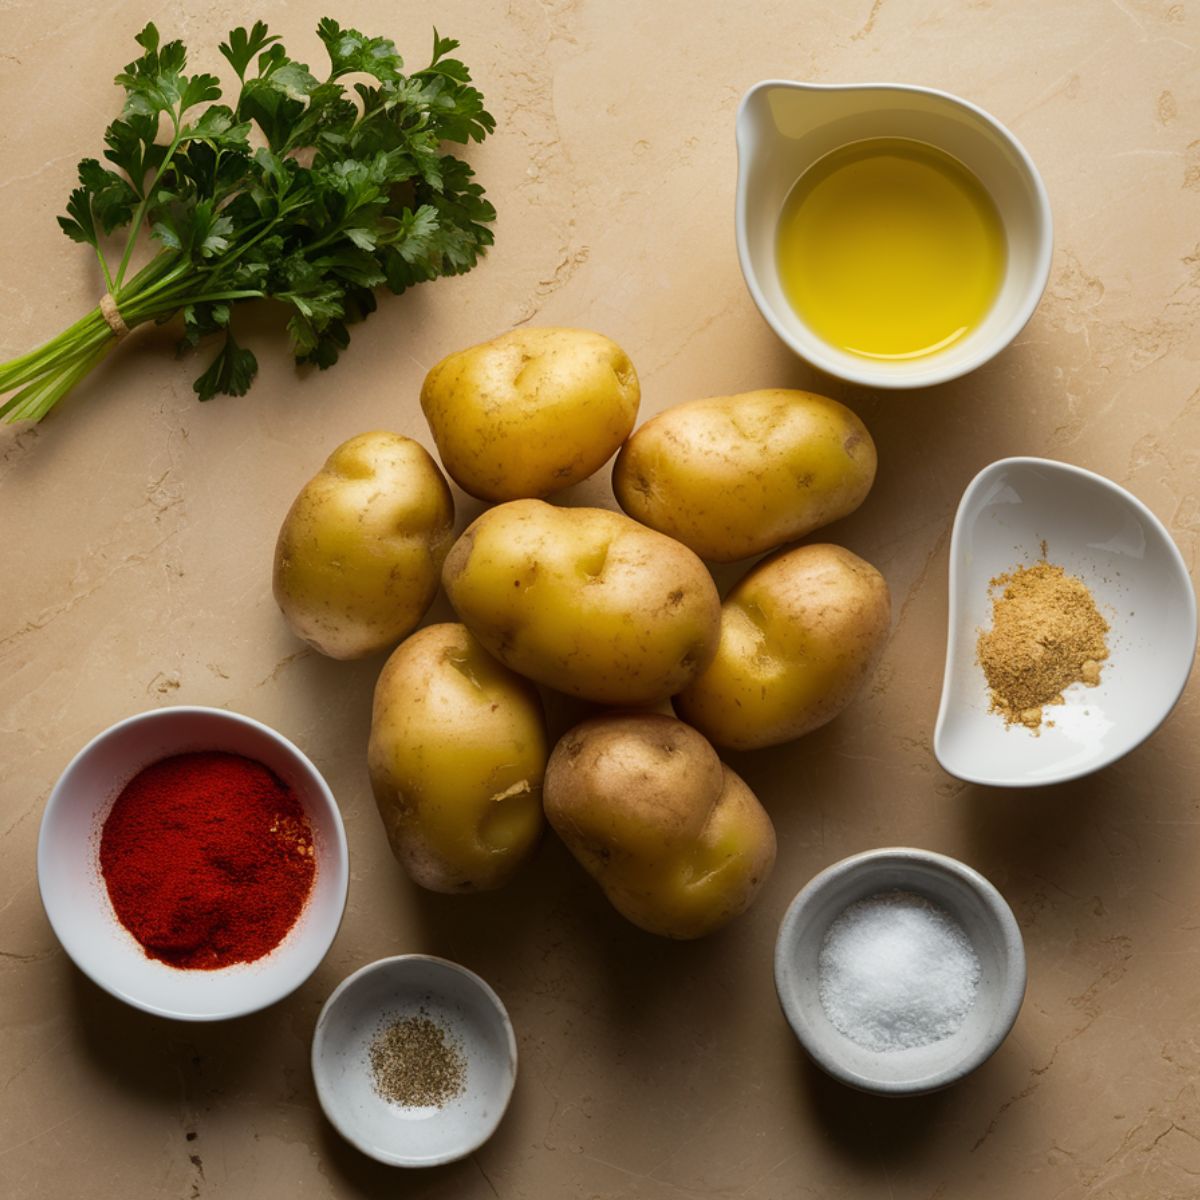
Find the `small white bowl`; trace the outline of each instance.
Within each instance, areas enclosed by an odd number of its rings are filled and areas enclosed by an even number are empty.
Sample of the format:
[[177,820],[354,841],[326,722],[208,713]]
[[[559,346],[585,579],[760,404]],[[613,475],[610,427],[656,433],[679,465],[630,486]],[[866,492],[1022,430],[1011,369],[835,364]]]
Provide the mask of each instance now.
[[[286,738],[251,718],[220,709],[180,706],[148,711],[117,723],[93,739],[73,759],[53,789],[43,815],[38,842],[38,881],[45,913],[65,951],[84,973],[112,995],[144,1011],[179,1020],[211,1021],[244,1015],[271,1005],[297,989],[319,965],[337,933],[345,905],[348,881],[348,853],[342,820],[333,794],[309,759]],[[174,754],[213,749],[243,755],[261,762],[294,790],[312,825],[316,867],[312,891],[295,925],[276,948],[260,959],[215,970],[180,969],[150,957],[116,917],[99,866],[100,832],[110,809],[125,785],[146,766]]]
[[[769,79],[753,86],[742,99],[736,123],[739,170],[736,199],[736,237],[741,268],[753,300],[777,335],[796,353],[830,375],[868,387],[894,389],[926,387],[960,377],[991,359],[1012,341],[1033,314],[1048,279],[1053,241],[1051,212],[1045,186],[1030,157],[1011,132],[987,112],[965,100],[935,89],[894,83],[823,85]],[[908,360],[878,361],[844,352],[818,336],[799,318],[784,294],[778,275],[775,246],[778,220],[787,195],[803,173],[825,155],[852,142],[879,137],[905,138],[927,143],[956,157],[977,177],[997,205],[1007,240],[1006,274],[989,314],[978,328],[944,351]]]
[[[494,1133],[507,1108],[516,1079],[517,1045],[506,1008],[491,987],[475,973],[453,962],[432,956],[409,954],[380,960],[365,966],[343,981],[324,1004],[314,1034],[311,1059],[318,1099],[328,1119],[346,1140],[377,1161],[400,1167],[430,1167],[458,1160],[474,1152]],[[446,1031],[467,1060],[464,1092],[441,1107],[406,1108],[382,1098],[374,1088],[368,1050],[376,1034],[391,1021],[423,1014]]]
[[[1182,692],[1192,666],[1197,641],[1197,610],[1194,590],[1181,555],[1161,522],[1139,500],[1110,480],[1081,468],[1049,460],[1023,457],[998,460],[979,473],[964,492],[954,522],[950,550],[948,632],[943,688],[934,736],[934,753],[945,771],[965,781],[992,786],[1025,787],[1060,783],[1102,769],[1139,745],[1166,719]],[[1085,581],[1110,625],[1108,661],[1103,664],[1099,686],[1072,685],[1064,695],[1065,703],[1043,710],[1054,723],[1035,732],[1018,725],[1008,726],[994,713],[976,649],[979,631],[991,627],[990,579],[1040,559],[1043,540],[1049,560]]]
[[[781,1007],[795,1034],[811,1058],[831,1076],[860,1090],[888,1095],[912,1095],[938,1090],[964,1077],[988,1059],[1005,1039],[1018,1015],[1025,992],[1026,971],[1023,941],[1015,917],[999,892],[979,872],[952,858],[920,849],[890,848],[870,851],[844,859],[821,872],[794,898],[781,923],[775,951],[775,981]],[[877,894],[897,890],[916,893],[940,906],[960,923],[972,943],[982,969],[976,999],[961,1028],[952,1036],[926,1046],[882,1052],[865,1049],[841,1033],[828,1019],[819,997],[818,960],[828,928],[847,906]]]

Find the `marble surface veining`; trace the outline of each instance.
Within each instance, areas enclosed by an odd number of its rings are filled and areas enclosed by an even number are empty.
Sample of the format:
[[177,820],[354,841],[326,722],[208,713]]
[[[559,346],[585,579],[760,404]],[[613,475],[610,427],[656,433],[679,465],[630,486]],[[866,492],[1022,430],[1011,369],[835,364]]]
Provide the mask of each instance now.
[[[940,771],[929,748],[942,668],[948,528],[961,489],[983,464],[1008,453],[1058,456],[1128,485],[1168,524],[1194,574],[1200,530],[1200,10],[1193,0],[771,0],[753,5],[614,0],[412,3],[109,4],[0,0],[0,359],[20,353],[69,324],[101,293],[93,258],[55,228],[80,157],[95,155],[120,99],[110,82],[147,18],[191,44],[194,67],[220,70],[215,43],[232,25],[263,17],[301,58],[316,61],[319,16],[392,36],[414,63],[427,51],[430,24],[459,39],[500,126],[470,157],[500,210],[495,250],[476,272],[385,301],[332,372],[296,373],[273,312],[246,314],[262,375],[248,396],[198,405],[169,330],[141,332],[44,425],[0,430],[0,1192],[7,1200],[373,1197],[622,1200],[1012,1200],[1180,1200],[1200,1194],[1200,743],[1195,685],[1157,737],[1099,776],[1048,790],[1008,794],[960,784]],[[880,567],[894,592],[894,633],[878,676],[840,720],[796,744],[730,760],[766,802],[779,828],[779,865],[752,912],[699,944],[663,944],[625,925],[552,837],[509,890],[484,900],[418,893],[391,859],[369,792],[363,756],[377,659],[336,664],[302,648],[285,629],[269,593],[274,533],[295,492],[339,440],[387,427],[432,445],[416,402],[424,371],[445,353],[526,321],[597,327],[629,350],[644,383],[643,417],[683,399],[783,384],[829,390],[862,414],[880,447],[879,481],[865,506],[827,533]],[[733,245],[734,113],[741,92],[763,77],[921,82],[970,97],[1009,124],[1042,169],[1056,216],[1056,248],[1047,296],[1016,344],[977,374],[921,395],[874,394],[818,379],[774,340],[742,286]],[[175,702],[229,706],[268,722],[302,745],[329,779],[345,813],[354,870],[345,922],[329,957],[305,987],[269,1012],[213,1028],[160,1022],[121,1006],[72,969],[43,916],[34,875],[38,821],[56,776],[82,742],[122,715]],[[887,843],[921,845],[968,860],[1005,892],[1026,932],[1030,992],[1013,1034],[992,1061],[952,1091],[900,1103],[845,1091],[806,1063],[776,1008],[769,964],[776,925],[790,897],[817,870],[846,854]],[[368,960],[409,949],[442,953],[483,973],[507,1001],[518,1032],[522,1067],[512,1108],[495,1138],[466,1162],[425,1173],[395,1174],[345,1146],[320,1115],[307,1052],[318,1009],[338,980]],[[574,498],[611,504],[605,470]],[[480,507],[457,492],[462,524]]]

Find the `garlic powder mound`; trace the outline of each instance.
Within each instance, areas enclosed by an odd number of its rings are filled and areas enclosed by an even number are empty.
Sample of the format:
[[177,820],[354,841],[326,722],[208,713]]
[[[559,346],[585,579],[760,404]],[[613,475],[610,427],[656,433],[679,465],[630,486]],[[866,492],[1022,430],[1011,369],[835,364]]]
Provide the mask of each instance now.
[[1043,707],[1063,703],[1063,691],[1075,682],[1094,687],[1100,682],[1101,664],[1108,656],[1107,634],[1110,628],[1084,581],[1044,559],[1029,567],[1021,566],[992,580],[992,628],[980,632],[976,651],[991,692],[991,707],[1010,725],[1018,723],[1035,730],[1043,724]]

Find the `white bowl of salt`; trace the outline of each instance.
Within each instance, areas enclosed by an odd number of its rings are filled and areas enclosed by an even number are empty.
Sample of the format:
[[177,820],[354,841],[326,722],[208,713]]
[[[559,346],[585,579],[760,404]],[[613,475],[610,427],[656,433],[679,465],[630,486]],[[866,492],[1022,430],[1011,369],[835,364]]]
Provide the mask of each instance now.
[[780,926],[775,955],[776,986],[784,1014],[808,1055],[833,1078],[862,1090],[887,1095],[916,1095],[949,1086],[977,1068],[1000,1046],[1015,1022],[1025,993],[1026,971],[1023,942],[1017,922],[1001,894],[979,872],[952,858],[919,849],[887,848],[852,856],[824,869],[794,898]]

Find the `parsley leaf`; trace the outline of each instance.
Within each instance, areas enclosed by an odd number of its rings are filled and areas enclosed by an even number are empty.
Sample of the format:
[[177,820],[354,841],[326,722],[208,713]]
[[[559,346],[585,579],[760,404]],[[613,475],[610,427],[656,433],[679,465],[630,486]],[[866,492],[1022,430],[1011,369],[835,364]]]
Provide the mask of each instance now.
[[279,41],[278,36],[268,34],[268,28],[264,22],[257,21],[250,32],[243,28],[238,28],[230,32],[228,42],[220,44],[219,50],[236,72],[240,80],[244,80],[246,70],[251,60],[267,46]]
[[135,193],[141,198],[147,173],[160,165],[166,153],[167,147],[155,141],[158,121],[154,116],[134,115],[127,120],[119,118],[109,126],[105,134],[106,149],[104,157],[124,171]]
[[209,400],[219,393],[237,396],[245,395],[258,371],[257,359],[251,350],[242,347],[236,342],[232,330],[227,329],[223,346],[210,365],[194,382],[193,388],[201,401]]
[[383,82],[399,80],[403,62],[392,40],[384,38],[369,38],[353,29],[342,30],[337,21],[325,17],[319,23],[317,33],[325,46],[331,61],[331,80],[335,80],[346,74],[359,72],[368,74]]

